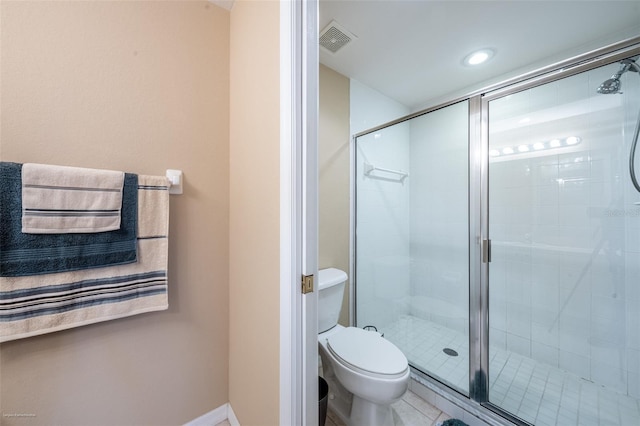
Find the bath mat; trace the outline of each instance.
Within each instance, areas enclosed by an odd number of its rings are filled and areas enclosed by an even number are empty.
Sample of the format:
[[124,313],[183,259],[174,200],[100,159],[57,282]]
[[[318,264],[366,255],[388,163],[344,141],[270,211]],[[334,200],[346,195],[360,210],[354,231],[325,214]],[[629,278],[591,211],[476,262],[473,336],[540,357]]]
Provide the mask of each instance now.
[[458,419],[447,419],[442,422],[438,423],[438,426],[468,426],[466,423]]

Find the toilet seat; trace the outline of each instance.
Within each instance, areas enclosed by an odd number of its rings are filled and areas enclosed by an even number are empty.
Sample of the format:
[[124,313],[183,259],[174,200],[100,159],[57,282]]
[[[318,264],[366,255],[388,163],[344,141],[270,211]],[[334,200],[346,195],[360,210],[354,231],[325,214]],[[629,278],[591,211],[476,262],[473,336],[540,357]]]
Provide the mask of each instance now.
[[336,359],[362,374],[369,376],[390,379],[399,378],[406,374],[408,369],[408,362],[406,357],[397,347],[377,333],[353,327],[348,327],[328,337],[327,346]]

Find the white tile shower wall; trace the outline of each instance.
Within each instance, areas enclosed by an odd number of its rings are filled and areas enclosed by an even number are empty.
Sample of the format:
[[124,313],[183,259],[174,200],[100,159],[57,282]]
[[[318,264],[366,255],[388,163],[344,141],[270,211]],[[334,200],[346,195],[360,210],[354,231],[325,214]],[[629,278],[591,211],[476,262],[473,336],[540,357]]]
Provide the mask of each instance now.
[[410,109],[402,104],[351,78],[350,83],[350,105],[351,135],[373,128],[409,114]]
[[411,265],[412,315],[440,324],[464,334],[468,329],[468,174],[468,102],[461,102],[411,120],[411,198],[411,235]]
[[[397,176],[377,172],[365,177],[363,166],[365,162],[378,167],[405,171],[409,171],[409,127],[400,124],[360,138],[355,146],[356,170],[356,280],[357,326],[375,325],[382,328],[408,311],[409,282],[409,193],[410,180],[400,181]],[[354,80],[350,80],[350,101],[351,133],[356,134],[408,114],[408,108]]]
[[378,167],[397,170],[408,170],[408,127],[401,125],[359,138],[357,146],[357,213],[356,230],[358,237],[356,249],[357,255],[358,326],[371,325],[382,327],[406,312],[406,300],[409,294],[409,197],[408,182],[402,182],[394,176],[390,177],[381,172],[373,172],[368,176],[364,174],[363,165],[366,162]]
[[636,75],[623,75],[624,95],[606,96],[597,94],[595,89],[617,69],[617,63],[607,67],[491,102],[491,147],[515,146],[574,134],[583,138],[579,145],[540,155],[515,155],[508,159],[492,159],[490,167],[490,232],[493,243],[493,261],[490,267],[490,338],[492,350],[508,350],[563,369],[630,396],[640,397],[638,382],[640,343],[640,207],[633,205],[640,197],[631,186],[626,168],[631,139],[640,107],[640,81]]

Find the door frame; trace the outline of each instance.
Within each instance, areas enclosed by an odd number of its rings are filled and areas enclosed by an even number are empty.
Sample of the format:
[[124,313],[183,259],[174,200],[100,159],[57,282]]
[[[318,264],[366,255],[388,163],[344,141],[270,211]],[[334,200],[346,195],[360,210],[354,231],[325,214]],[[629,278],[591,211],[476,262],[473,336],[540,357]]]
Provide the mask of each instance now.
[[303,295],[301,281],[303,275],[317,276],[318,191],[317,148],[318,120],[318,0],[292,1],[280,1],[280,239],[281,243],[280,256],[280,424],[289,425],[313,425],[318,423],[318,393],[317,290]]

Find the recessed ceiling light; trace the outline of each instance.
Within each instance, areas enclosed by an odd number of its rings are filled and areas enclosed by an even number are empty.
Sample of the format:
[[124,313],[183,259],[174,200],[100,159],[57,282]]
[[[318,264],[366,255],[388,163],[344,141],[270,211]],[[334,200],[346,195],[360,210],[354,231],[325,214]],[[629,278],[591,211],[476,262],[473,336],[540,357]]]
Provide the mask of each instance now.
[[487,61],[493,57],[495,53],[493,49],[486,48],[481,50],[475,51],[469,54],[464,58],[463,63],[468,66],[473,66],[481,64]]
[[570,138],[569,136],[566,140],[567,145],[574,145],[580,142],[580,140],[578,137],[572,136]]

